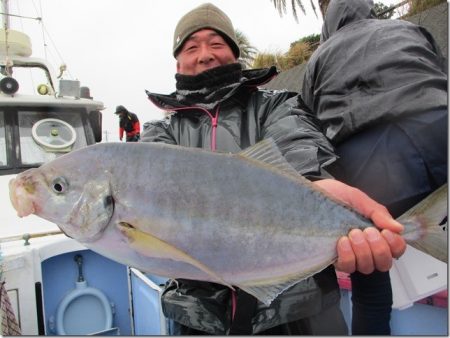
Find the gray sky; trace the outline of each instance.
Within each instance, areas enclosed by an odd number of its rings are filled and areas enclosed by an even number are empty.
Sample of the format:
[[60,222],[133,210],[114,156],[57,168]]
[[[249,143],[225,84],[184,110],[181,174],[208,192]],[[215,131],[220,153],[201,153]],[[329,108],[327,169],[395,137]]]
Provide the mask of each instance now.
[[[103,112],[103,128],[109,131],[108,140],[113,141],[118,140],[118,119],[113,113],[117,104],[121,104],[137,114],[142,124],[147,121],[161,118],[162,114],[146,97],[144,90],[167,94],[175,90],[174,76],[176,63],[171,53],[174,28],[180,17],[193,8],[207,1],[202,0],[20,0],[10,0],[10,13],[33,17],[42,17],[42,21],[11,18],[11,28],[23,31],[30,36],[33,46],[33,56],[46,58],[56,70],[64,62],[68,68],[64,78],[80,80],[82,86],[89,86],[94,99],[104,102],[106,108]],[[308,15],[299,14],[299,24],[294,20],[289,7],[287,14],[281,18],[270,0],[208,0],[228,14],[236,28],[242,31],[260,52],[286,52],[289,48],[290,43],[310,34],[320,33],[322,22],[319,13],[317,18],[309,6],[309,0],[304,1]],[[385,0],[385,4],[399,1]]]

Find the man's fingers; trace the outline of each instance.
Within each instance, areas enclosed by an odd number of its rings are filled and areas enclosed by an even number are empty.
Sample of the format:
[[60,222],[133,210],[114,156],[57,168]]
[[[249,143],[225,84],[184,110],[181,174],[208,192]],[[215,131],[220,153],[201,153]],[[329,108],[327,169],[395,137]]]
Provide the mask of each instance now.
[[352,248],[356,258],[356,270],[364,274],[368,274],[374,272],[374,263],[371,250],[371,247],[368,242],[364,233],[359,229],[352,229],[349,233],[349,237]]
[[342,236],[339,240],[337,245],[338,261],[334,264],[336,269],[343,272],[349,273],[353,273],[356,269],[356,260],[349,238],[346,236]]
[[335,180],[329,179],[325,179],[313,182],[327,194],[341,201],[372,221],[375,227],[370,227],[364,230],[364,232],[359,229],[353,229],[349,232],[348,237],[342,237],[339,241],[337,247],[338,258],[335,264],[337,269],[344,272],[351,273],[356,270],[362,273],[367,274],[371,273],[376,269],[380,271],[388,271],[392,265],[392,259],[400,257],[406,249],[406,242],[399,235],[405,228],[390,215],[386,207],[378,203],[360,190]]
[[390,247],[388,243],[384,237],[380,233],[376,228],[370,227],[363,230],[371,250],[373,259],[374,267],[379,271],[383,272],[387,271],[391,268],[392,264],[392,259]]
[[378,229],[388,229],[396,233],[401,233],[405,228],[397,221],[393,219],[386,207],[372,199],[364,192],[358,189],[345,184],[346,183],[331,179],[322,179],[313,183],[325,191],[326,194],[338,200],[356,210],[361,214],[370,219]]
[[390,231],[390,230],[385,229],[381,231],[381,234],[386,241],[390,248],[391,253],[392,257],[397,258],[401,257],[404,253],[405,252],[407,247],[404,238],[397,234]]
[[379,210],[374,210],[370,216],[370,218],[375,225],[376,226],[381,229],[388,229],[392,231],[392,232],[399,233],[403,232],[404,228],[404,226],[394,219],[391,216],[387,211],[385,212],[381,209],[377,209]]

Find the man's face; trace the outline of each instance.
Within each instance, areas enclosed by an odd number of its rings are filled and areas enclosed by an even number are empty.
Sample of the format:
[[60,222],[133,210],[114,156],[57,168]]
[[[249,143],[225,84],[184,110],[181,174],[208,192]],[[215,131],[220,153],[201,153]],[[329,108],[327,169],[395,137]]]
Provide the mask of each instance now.
[[177,73],[185,75],[196,75],[206,70],[220,66],[237,62],[233,52],[222,36],[213,30],[209,29],[203,29],[194,33],[186,40],[177,56]]

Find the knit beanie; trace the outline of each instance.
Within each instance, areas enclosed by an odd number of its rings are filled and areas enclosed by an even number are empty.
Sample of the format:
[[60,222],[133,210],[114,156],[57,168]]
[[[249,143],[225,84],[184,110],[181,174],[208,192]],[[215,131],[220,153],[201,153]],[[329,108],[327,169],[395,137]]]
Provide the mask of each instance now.
[[226,41],[232,50],[236,58],[239,58],[240,53],[234,28],[230,19],[222,10],[210,3],[205,3],[185,14],[179,21],[175,29],[174,35],[173,52],[174,57],[176,57],[183,44],[190,35],[202,29],[209,28],[214,30],[220,34]]

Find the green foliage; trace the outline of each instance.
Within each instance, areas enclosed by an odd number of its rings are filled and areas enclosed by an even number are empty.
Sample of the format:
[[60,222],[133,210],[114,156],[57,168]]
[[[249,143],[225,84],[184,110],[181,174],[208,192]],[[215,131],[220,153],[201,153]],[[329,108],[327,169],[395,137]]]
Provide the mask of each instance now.
[[312,49],[310,44],[306,42],[298,42],[290,46],[289,51],[285,54],[286,60],[286,65],[289,69],[308,61],[312,53]]
[[[296,21],[298,22],[297,6],[301,11],[302,11],[305,16],[307,14],[306,13],[302,0],[291,0],[290,3],[291,3],[292,13]],[[287,13],[287,7],[286,0],[271,0],[275,7],[278,11],[280,16],[284,16],[282,15]],[[314,13],[317,15],[315,5],[313,0],[309,0]]]
[[313,46],[319,43],[320,41],[320,34],[312,34],[293,42],[290,44],[290,48],[291,48],[297,43],[303,42],[308,44],[311,46]]
[[283,55],[280,53],[258,53],[253,61],[252,68],[256,69],[259,68],[267,68],[272,66],[276,66],[278,69],[282,69],[284,66],[283,62],[284,64]]
[[240,50],[240,54],[239,61],[245,69],[251,67],[251,66],[256,55],[258,51],[255,47],[251,45],[247,37],[244,33],[237,29],[235,29],[235,33],[238,45]]
[[290,48],[288,52],[283,54],[281,53],[261,53],[256,56],[253,63],[252,68],[264,68],[272,66],[276,66],[278,70],[283,71],[287,70],[305,62],[309,59],[313,51],[313,49],[309,43],[302,41],[299,41],[292,43]]
[[376,3],[375,3],[374,7],[375,13],[377,13],[377,17],[380,19],[389,19],[393,16],[394,12],[395,11],[390,11],[385,13],[380,16],[378,14],[383,12],[390,8],[390,6],[388,6],[380,2]]
[[320,34],[313,34],[308,36],[301,38],[300,40],[301,42],[305,42],[311,44],[319,43],[320,41]]

